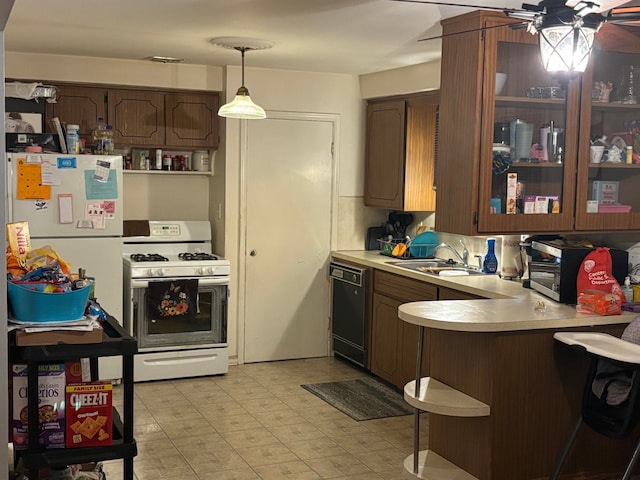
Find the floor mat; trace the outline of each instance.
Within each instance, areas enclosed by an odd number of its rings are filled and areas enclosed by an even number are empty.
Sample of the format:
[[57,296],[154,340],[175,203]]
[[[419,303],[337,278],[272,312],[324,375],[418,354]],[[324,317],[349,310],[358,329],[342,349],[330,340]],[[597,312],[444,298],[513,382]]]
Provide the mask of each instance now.
[[412,414],[415,410],[405,402],[401,392],[372,377],[365,377],[352,380],[313,384],[300,385],[305,389],[355,420],[359,421],[406,415]]

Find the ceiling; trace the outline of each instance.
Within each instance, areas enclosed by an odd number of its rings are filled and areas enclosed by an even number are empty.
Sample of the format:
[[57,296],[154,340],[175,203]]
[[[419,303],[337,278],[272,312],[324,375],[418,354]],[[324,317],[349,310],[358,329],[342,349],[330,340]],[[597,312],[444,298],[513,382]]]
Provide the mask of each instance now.
[[[440,33],[439,20],[470,11],[462,7],[429,5],[386,0],[67,0],[60,2],[49,0],[17,0],[14,5],[5,32],[5,51],[85,56],[140,60],[153,55],[183,58],[185,63],[218,66],[240,65],[240,53],[213,45],[208,41],[215,37],[227,36],[266,39],[275,43],[272,49],[246,53],[246,65],[252,67],[351,74],[366,74],[431,61],[440,58],[440,40],[417,41]],[[467,4],[519,8],[523,0],[467,0]]]

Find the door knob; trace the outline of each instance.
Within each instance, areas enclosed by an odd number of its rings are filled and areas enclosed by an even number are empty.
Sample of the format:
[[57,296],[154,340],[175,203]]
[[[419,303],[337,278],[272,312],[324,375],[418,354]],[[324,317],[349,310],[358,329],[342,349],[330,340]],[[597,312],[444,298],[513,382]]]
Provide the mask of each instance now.
[[257,251],[255,249],[250,251],[250,256],[255,256],[257,255]]

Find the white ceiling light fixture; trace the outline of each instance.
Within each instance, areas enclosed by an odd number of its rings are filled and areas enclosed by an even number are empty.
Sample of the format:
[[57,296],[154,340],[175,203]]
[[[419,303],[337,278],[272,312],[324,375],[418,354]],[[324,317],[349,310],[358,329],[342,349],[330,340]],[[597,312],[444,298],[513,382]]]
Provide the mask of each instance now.
[[253,102],[250,97],[249,92],[245,85],[244,76],[244,62],[245,52],[254,50],[271,48],[274,43],[266,40],[231,37],[220,37],[209,40],[212,44],[241,52],[242,64],[242,82],[233,101],[222,106],[218,111],[218,115],[227,118],[252,119],[262,119],[266,118],[266,114],[263,108]]
[[543,12],[535,17],[528,29],[533,33],[539,33],[539,45],[542,62],[545,69],[549,72],[569,78],[584,72],[589,62],[593,46],[595,35],[606,19],[601,14],[593,13],[593,4],[583,2],[572,8],[565,7],[564,0],[546,0]]

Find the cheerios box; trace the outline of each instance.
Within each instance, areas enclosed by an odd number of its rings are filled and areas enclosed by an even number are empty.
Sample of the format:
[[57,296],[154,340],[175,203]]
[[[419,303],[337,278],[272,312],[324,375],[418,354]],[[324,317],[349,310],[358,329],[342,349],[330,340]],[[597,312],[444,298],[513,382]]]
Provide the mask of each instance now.
[[93,446],[106,446],[112,444],[112,384],[108,382],[93,382],[71,385],[67,385],[66,390],[66,444],[67,448]]
[[[65,448],[65,372],[63,363],[38,364],[38,409],[39,443],[46,448]],[[27,449],[28,444],[28,388],[27,365],[21,364],[13,364],[12,369],[12,436],[15,450]]]

